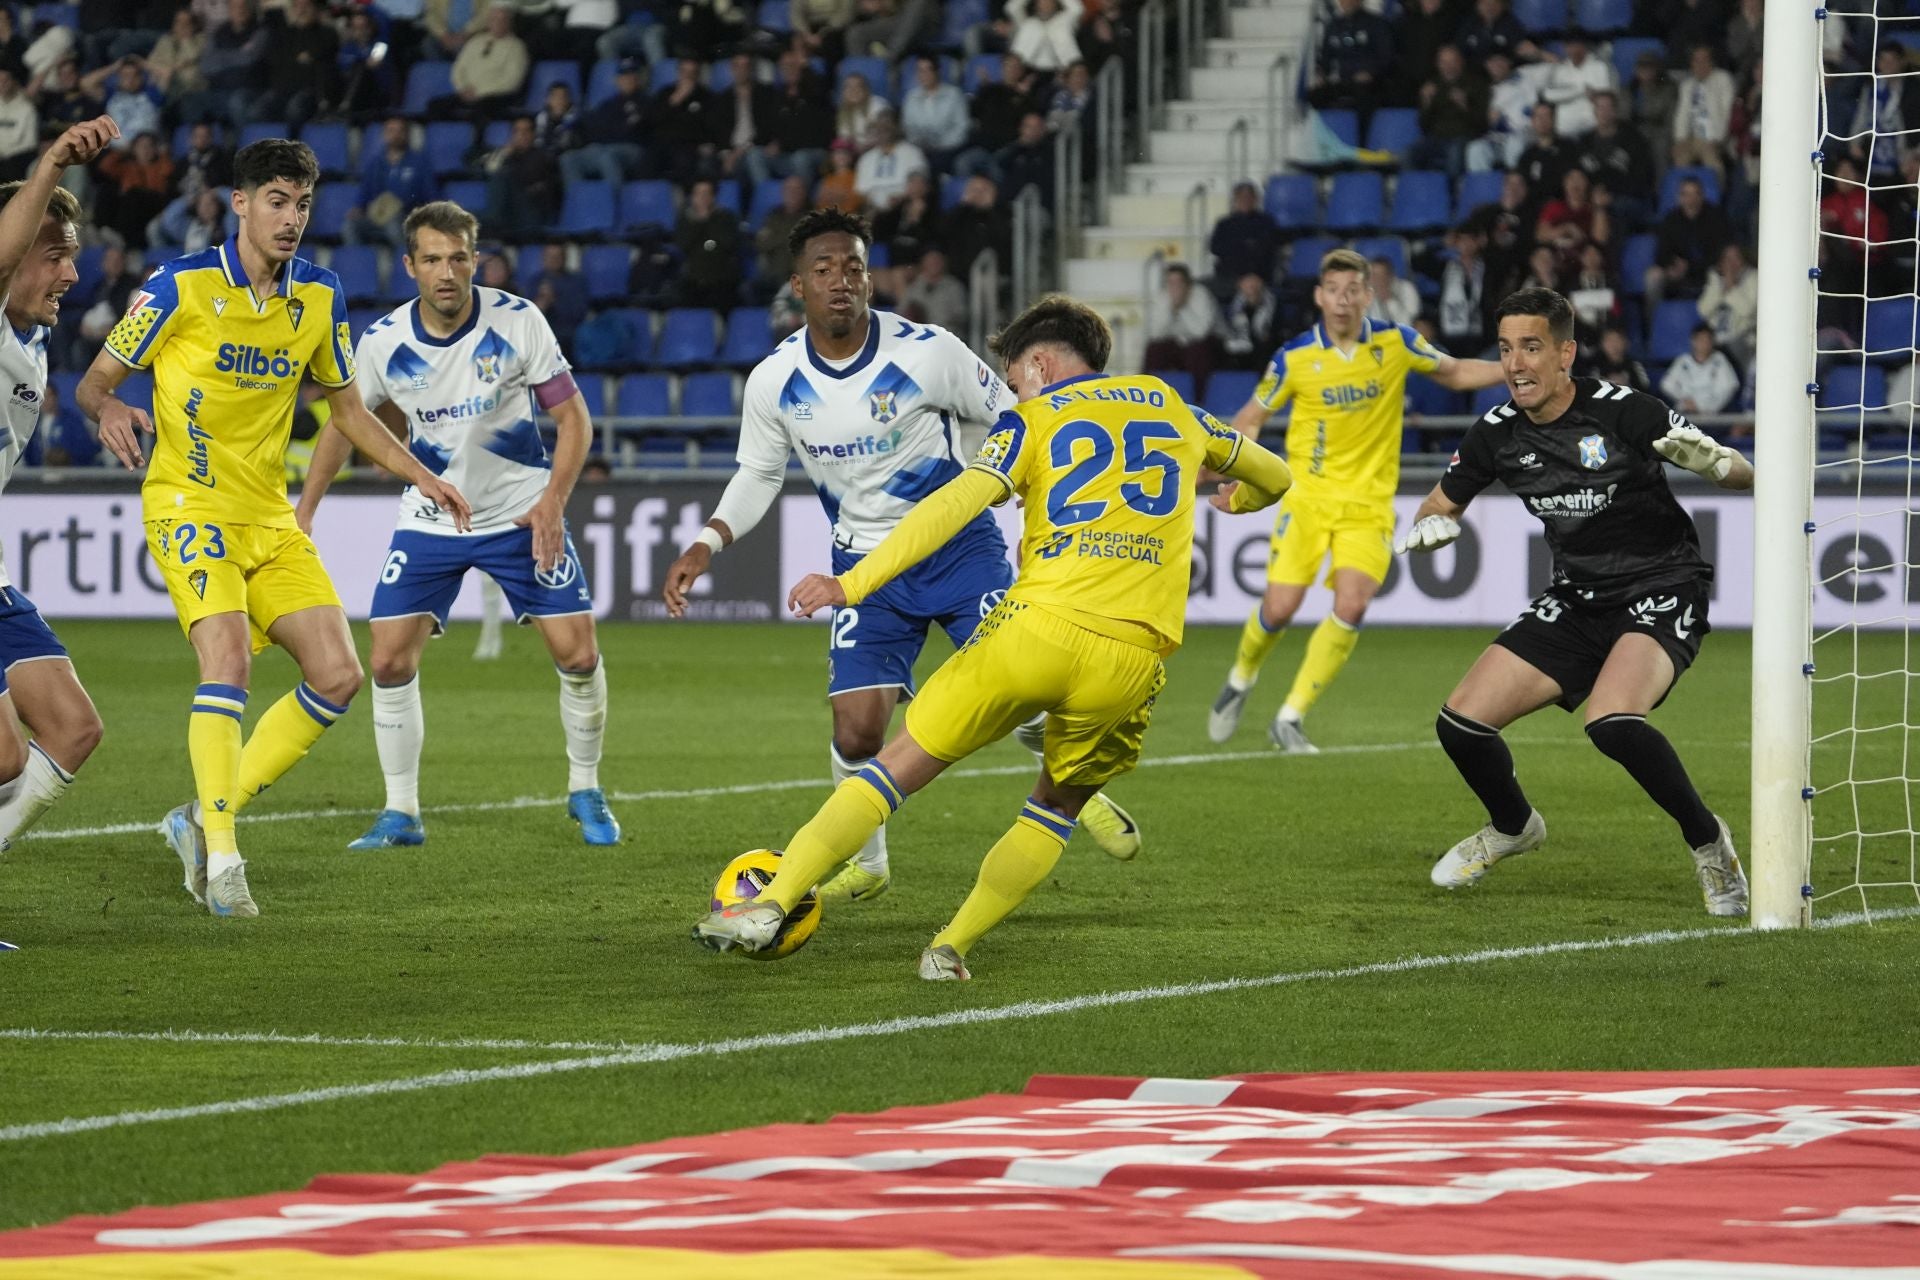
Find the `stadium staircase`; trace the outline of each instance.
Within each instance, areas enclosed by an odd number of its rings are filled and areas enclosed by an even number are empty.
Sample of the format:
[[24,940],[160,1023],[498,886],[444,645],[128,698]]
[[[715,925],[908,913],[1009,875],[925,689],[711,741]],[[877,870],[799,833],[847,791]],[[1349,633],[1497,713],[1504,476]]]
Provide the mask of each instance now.
[[1228,210],[1232,186],[1242,178],[1261,184],[1295,148],[1289,140],[1300,127],[1294,94],[1312,23],[1312,0],[1250,0],[1225,10],[1226,33],[1200,41],[1185,80],[1189,95],[1166,102],[1146,136],[1146,158],[1129,164],[1106,204],[1105,221],[1085,228],[1078,255],[1065,262],[1064,285],[1070,294],[1100,308],[1116,328],[1115,369],[1137,369],[1144,349],[1143,321],[1147,289],[1157,286],[1160,264],[1187,261],[1199,276],[1207,271],[1206,243],[1213,224]]

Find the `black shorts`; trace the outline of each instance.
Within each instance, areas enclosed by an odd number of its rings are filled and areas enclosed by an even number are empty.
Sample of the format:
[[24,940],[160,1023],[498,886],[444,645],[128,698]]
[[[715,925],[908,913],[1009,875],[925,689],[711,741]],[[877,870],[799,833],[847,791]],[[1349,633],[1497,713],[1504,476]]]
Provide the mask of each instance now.
[[1676,682],[1698,655],[1702,639],[1710,630],[1708,619],[1709,583],[1697,580],[1661,587],[1624,605],[1597,606],[1581,602],[1571,587],[1551,587],[1494,640],[1554,680],[1563,692],[1557,703],[1567,711],[1574,711],[1588,696],[1615,643],[1624,635],[1645,632],[1658,642],[1673,662]]

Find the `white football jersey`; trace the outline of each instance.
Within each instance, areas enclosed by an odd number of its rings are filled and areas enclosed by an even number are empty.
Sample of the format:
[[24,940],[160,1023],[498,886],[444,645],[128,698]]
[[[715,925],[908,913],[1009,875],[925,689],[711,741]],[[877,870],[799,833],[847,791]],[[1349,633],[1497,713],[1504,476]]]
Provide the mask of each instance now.
[[[6,433],[0,441],[0,489],[4,489],[38,426],[47,379],[47,327],[37,326],[23,334],[4,322],[0,336],[0,393],[6,397],[0,404],[0,429]],[[0,588],[12,585],[4,565],[0,560]]]
[[969,460],[956,436],[960,421],[990,425],[1015,402],[1011,391],[959,338],[937,326],[918,324],[875,309],[864,348],[848,361],[833,363],[816,354],[804,328],[786,340],[753,370],[746,385],[738,459],[744,469],[776,473],[785,467],[789,449],[798,455],[832,522],[835,546],[861,554],[871,551],[915,504],[961,472]]
[[[361,394],[370,410],[392,401],[409,421],[411,451],[428,468],[459,489],[472,507],[472,534],[501,533],[536,503],[548,483],[552,466],[538,428],[535,389],[571,370],[544,315],[526,299],[492,288],[476,287],[470,323],[446,339],[433,338],[418,322],[418,301],[406,303],[367,328],[356,349]],[[452,519],[409,487],[402,496],[399,528],[457,536]]]

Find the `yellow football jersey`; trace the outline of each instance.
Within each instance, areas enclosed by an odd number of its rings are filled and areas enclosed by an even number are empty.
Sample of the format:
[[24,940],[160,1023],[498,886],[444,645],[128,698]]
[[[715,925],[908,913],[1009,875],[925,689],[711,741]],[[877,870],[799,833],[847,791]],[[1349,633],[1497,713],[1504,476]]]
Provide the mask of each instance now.
[[1182,640],[1189,584],[1195,484],[1202,466],[1223,472],[1237,460],[1244,438],[1209,415],[1186,404],[1166,383],[1152,376],[1087,374],[1061,381],[1023,403],[991,434],[974,466],[990,471],[1023,500],[1025,522],[1017,580],[1007,597],[1060,612],[1089,629],[1167,653]]
[[133,369],[153,369],[155,442],[142,492],[144,519],[208,519],[292,529],[297,524],[286,491],[285,457],[298,390],[303,374],[329,389],[349,385],[355,374],[344,293],[332,272],[296,257],[281,270],[278,291],[262,304],[249,285],[235,240],[159,266],[134,294],[128,310],[109,335],[105,349]]
[[1435,371],[1443,354],[1409,326],[1376,325],[1366,320],[1350,358],[1335,347],[1319,323],[1277,351],[1254,394],[1270,412],[1293,402],[1285,448],[1299,496],[1390,503],[1398,484],[1406,379],[1409,373]]

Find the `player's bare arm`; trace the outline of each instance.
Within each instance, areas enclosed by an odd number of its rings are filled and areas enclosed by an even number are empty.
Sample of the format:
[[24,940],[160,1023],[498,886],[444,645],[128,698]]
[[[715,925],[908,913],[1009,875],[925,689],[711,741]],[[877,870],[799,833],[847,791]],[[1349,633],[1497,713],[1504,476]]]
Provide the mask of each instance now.
[[[87,165],[121,135],[114,120],[104,115],[72,126],[49,146],[31,172],[25,187],[0,211],[0,297],[7,296],[17,269],[36,248],[53,190],[67,167]],[[68,252],[69,238],[43,247],[43,252]]]
[[332,410],[331,425],[337,427],[350,443],[380,465],[414,485],[419,492],[453,517],[456,528],[463,532],[471,529],[471,508],[462,494],[454,487],[433,474],[368,410],[357,387],[350,383],[326,390],[326,397]]
[[539,571],[549,571],[559,564],[565,552],[564,514],[566,505],[583,466],[591,443],[592,430],[590,416],[583,397],[577,391],[572,397],[555,406],[552,411],[557,433],[550,478],[544,491],[531,509],[515,520],[515,526],[532,528],[534,558]]
[[1504,373],[1499,362],[1475,359],[1462,359],[1443,355],[1431,376],[1437,384],[1451,390],[1472,391],[1501,384],[1504,380]]
[[83,413],[98,422],[100,443],[128,470],[138,470],[145,466],[146,460],[138,433],[154,434],[151,418],[144,410],[128,406],[114,394],[131,370],[104,348],[96,357],[76,389],[75,398]]

